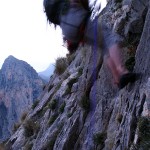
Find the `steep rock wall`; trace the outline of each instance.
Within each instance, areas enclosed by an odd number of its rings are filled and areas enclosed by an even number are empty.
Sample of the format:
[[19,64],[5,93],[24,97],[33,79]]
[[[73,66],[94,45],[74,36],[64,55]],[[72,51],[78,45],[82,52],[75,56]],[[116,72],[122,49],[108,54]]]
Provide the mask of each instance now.
[[[111,82],[112,78],[106,66],[102,62],[100,50],[87,46],[83,48],[78,49],[74,55],[74,59],[64,73],[59,76],[55,74],[50,79],[49,83],[45,89],[45,93],[37,107],[29,113],[27,118],[23,124],[9,140],[6,145],[14,150],[18,150],[24,148],[29,148],[33,150],[81,150],[120,150],[133,149],[133,147],[140,143],[141,138],[138,133],[138,129],[139,119],[141,116],[150,117],[150,111],[149,90],[150,82],[149,75],[150,77],[149,63],[150,51],[149,53],[150,46],[149,42],[150,20],[150,16],[149,1],[138,1],[136,4],[136,0],[124,0],[118,4],[117,1],[109,1],[105,11],[102,16],[111,27],[119,33],[120,30],[122,25],[122,34],[131,42],[127,44],[134,46],[135,56],[135,62],[134,71],[142,74],[139,79],[139,80],[119,91]],[[29,119],[35,127],[38,126],[37,130],[33,129],[32,134],[26,136],[29,131],[26,126]],[[115,14],[116,20],[111,16],[114,14],[109,8],[114,6],[116,9]],[[128,16],[130,13],[130,17],[126,20],[122,14],[121,16],[119,11]],[[140,26],[137,27],[134,21],[140,19]],[[139,29],[136,34],[137,30],[132,30],[134,27]],[[138,35],[136,41],[132,38]],[[136,14],[132,16],[132,12]],[[124,49],[124,53],[126,53],[126,49]],[[119,22],[117,20],[121,18]]]

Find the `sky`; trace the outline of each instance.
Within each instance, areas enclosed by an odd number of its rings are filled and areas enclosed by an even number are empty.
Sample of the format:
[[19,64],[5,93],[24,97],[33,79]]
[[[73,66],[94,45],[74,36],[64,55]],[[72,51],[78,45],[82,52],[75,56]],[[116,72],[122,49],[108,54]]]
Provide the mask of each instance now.
[[55,60],[59,57],[63,57],[66,55],[67,51],[63,46],[62,35],[60,27],[55,30],[53,26],[48,24],[46,18],[45,14],[43,10],[43,0],[1,0],[0,3],[0,69],[5,59],[10,55],[12,55],[17,58],[25,61],[28,63],[38,72],[45,70],[50,64],[55,62]]

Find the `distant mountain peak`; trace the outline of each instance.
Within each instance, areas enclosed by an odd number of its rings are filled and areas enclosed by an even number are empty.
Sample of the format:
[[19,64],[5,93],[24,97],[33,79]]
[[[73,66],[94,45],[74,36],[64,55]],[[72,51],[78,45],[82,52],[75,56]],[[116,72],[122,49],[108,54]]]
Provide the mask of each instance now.
[[10,55],[6,58],[12,59],[16,59],[13,55]]
[[15,61],[19,60],[12,55],[10,55],[4,60],[7,61],[14,61],[15,59]]
[[[0,71],[0,141],[4,140],[10,136],[10,132],[12,127],[14,123],[18,121],[22,113],[30,108],[33,103],[38,97],[42,91],[43,84],[44,84],[42,79],[38,76],[38,74],[32,66],[31,66],[26,62],[22,60],[20,60],[11,55],[10,56],[6,58]],[[1,117],[1,114],[3,114],[3,117]]]
[[11,55],[9,56],[5,59],[3,64],[2,67],[3,68],[9,65],[10,66],[14,65],[14,63],[17,64],[20,60]]

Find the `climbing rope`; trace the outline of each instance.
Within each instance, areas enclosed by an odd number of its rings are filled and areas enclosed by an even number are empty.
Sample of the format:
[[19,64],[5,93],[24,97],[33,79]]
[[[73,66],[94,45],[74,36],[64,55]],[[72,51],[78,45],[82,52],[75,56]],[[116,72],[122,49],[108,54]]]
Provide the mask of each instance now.
[[[95,122],[95,117],[94,113],[96,108],[96,87],[95,85],[92,93],[92,99],[90,103],[90,113],[89,111],[90,115],[89,113],[90,117],[90,124],[88,130],[88,141],[93,140],[93,130]],[[94,44],[92,50],[93,48],[92,54],[93,52],[93,71],[92,69],[93,74],[92,78],[93,84],[94,85],[95,80],[96,82],[97,69],[96,71],[97,57],[97,32],[98,34],[97,29],[97,23],[98,17],[96,17],[94,21],[93,19],[94,27]],[[90,145],[90,142],[86,143],[88,144],[88,147],[90,147],[89,143]],[[88,148],[90,149],[92,148]]]

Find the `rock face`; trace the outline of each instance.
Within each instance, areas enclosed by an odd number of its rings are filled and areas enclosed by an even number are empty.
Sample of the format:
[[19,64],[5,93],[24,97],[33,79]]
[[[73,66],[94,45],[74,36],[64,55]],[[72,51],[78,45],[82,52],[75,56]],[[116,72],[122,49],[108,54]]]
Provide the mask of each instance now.
[[30,65],[23,61],[19,60],[12,56],[9,56],[5,61],[0,72],[0,140],[4,140],[9,137],[12,130],[13,124],[19,121],[19,119],[23,112],[28,111],[28,110],[31,106],[33,103],[33,101],[37,99],[42,90],[43,82],[38,76],[36,72]]
[[[86,46],[77,50],[72,56],[68,56],[65,60],[69,62],[68,66],[63,74],[59,75],[55,73],[50,79],[49,83],[45,88],[43,96],[35,109],[30,111],[27,118],[19,129],[11,137],[5,146],[9,149],[18,150],[24,149],[41,150],[120,150],[135,149],[139,148],[143,150],[148,150],[150,146],[149,140],[150,138],[150,132],[149,128],[150,124],[150,69],[149,65],[150,63],[150,7],[148,0],[143,1],[129,0],[110,0],[105,10],[103,11],[101,16],[112,29],[121,34],[126,37],[127,45],[130,48],[129,55],[126,47],[123,52],[126,61],[127,60],[134,56],[135,60],[134,71],[142,74],[139,79],[139,80],[132,84],[130,84],[120,91],[112,85],[112,78],[106,66],[102,62],[100,50],[91,48],[90,46]],[[131,63],[128,67],[133,64]],[[3,110],[6,112],[4,107]]]

